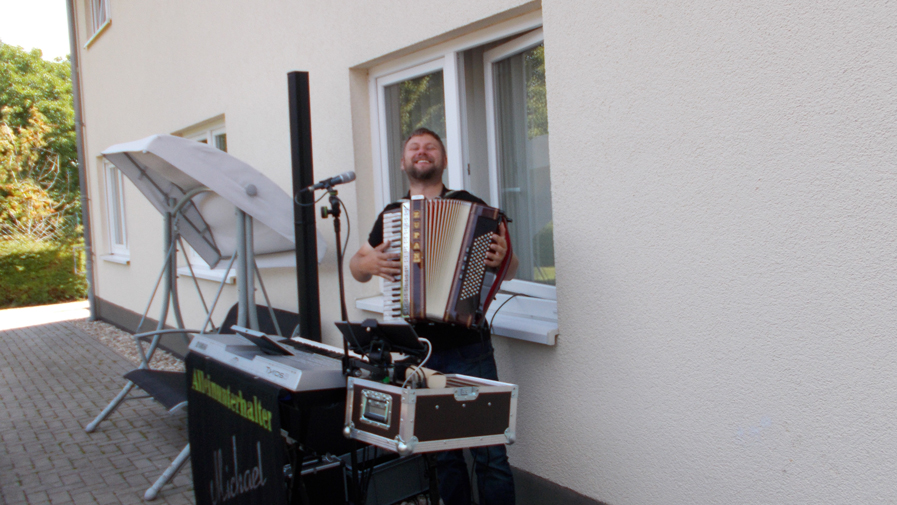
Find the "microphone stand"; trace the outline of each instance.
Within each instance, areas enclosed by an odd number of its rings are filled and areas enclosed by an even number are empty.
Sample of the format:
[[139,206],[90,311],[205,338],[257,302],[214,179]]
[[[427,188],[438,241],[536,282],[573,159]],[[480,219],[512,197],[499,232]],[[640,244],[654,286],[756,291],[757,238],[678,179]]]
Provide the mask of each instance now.
[[[338,191],[329,186],[326,188],[330,195],[329,199],[330,207],[321,207],[321,216],[325,219],[332,216],[336,243],[336,251],[341,314],[341,320],[348,322],[348,313],[345,298],[345,290],[343,268],[343,261],[344,261],[341,241],[340,202],[338,198]],[[344,371],[348,371],[348,343],[344,338]]]
[[[342,321],[348,322],[348,313],[345,298],[345,291],[343,269],[343,255],[341,239],[340,204],[337,191],[329,184],[326,188],[330,195],[329,199],[330,207],[321,207],[321,215],[325,220],[332,215],[335,237],[341,314]],[[351,488],[354,503],[360,503],[359,472],[357,454],[357,444],[353,441],[351,448],[352,479]],[[351,361],[349,354],[348,341],[343,337],[344,356],[343,361],[343,374],[348,376],[351,366]]]

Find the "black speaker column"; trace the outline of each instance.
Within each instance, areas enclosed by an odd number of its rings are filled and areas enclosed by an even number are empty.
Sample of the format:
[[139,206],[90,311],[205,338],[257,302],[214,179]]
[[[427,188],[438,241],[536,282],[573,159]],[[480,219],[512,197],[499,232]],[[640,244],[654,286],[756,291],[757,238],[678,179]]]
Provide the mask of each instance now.
[[296,247],[296,264],[299,310],[299,336],[308,339],[320,342],[322,338],[321,326],[316,234],[316,220],[313,192],[299,192],[304,188],[314,184],[309,85],[309,72],[289,72],[288,77],[294,211]]

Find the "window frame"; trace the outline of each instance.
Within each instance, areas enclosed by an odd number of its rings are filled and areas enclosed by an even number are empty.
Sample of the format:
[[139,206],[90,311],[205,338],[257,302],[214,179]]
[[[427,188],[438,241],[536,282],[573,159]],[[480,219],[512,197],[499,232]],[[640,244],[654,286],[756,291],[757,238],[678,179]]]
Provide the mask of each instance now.
[[[102,165],[104,173],[106,224],[106,228],[108,240],[109,254],[106,259],[117,262],[129,262],[130,253],[128,243],[128,235],[127,231],[125,186],[124,182],[125,178],[122,172],[109,161],[102,159]],[[116,218],[121,228],[121,242],[116,242]],[[118,198],[118,211],[116,211],[116,194]],[[114,189],[117,184],[118,190]]]
[[[484,52],[483,58],[485,86],[487,147],[490,188],[490,199],[497,205],[500,200],[500,190],[498,137],[495,110],[494,64],[538,46],[544,43],[544,35],[541,27]],[[556,299],[556,286],[541,284],[536,282],[513,279],[503,283],[502,290],[543,299]]]
[[205,141],[206,144],[213,147],[218,147],[215,143],[216,137],[220,135],[226,135],[226,127],[223,125],[216,125],[213,127],[194,132],[188,135],[184,135],[185,138],[196,141]]
[[441,57],[412,66],[377,78],[375,83],[376,89],[377,112],[376,119],[378,123],[377,133],[379,166],[386,168],[380,170],[378,206],[384,206],[389,202],[397,200],[404,195],[390,195],[390,186],[389,145],[386,108],[386,88],[392,85],[439,71],[443,71],[443,77],[446,129],[446,139],[444,139],[448,161],[447,168],[449,187],[462,187],[463,182],[460,153],[460,110],[457,68],[457,60],[451,53]]
[[[88,21],[90,25],[90,29],[91,36],[84,46],[85,49],[89,48],[94,42],[111,24],[112,19],[111,6],[111,0],[87,0]],[[101,8],[103,12],[104,18],[102,23],[97,23],[97,16]]]
[[459,109],[454,101],[454,97],[458,96],[458,91],[448,89],[451,84],[457,85],[458,79],[453,77],[455,65],[449,64],[450,55],[445,56],[421,63],[413,66],[381,77],[376,80],[378,115],[378,141],[380,166],[387,168],[380,171],[381,205],[397,200],[404,195],[390,195],[390,172],[393,167],[389,167],[389,145],[386,108],[386,88],[403,81],[442,71],[444,101],[445,105],[445,121],[446,137],[443,141],[445,146],[449,161],[446,168],[448,175],[448,183],[450,187],[459,187],[459,175],[461,171],[461,162],[454,154],[457,146],[449,143],[448,137],[458,138],[448,134],[460,119],[456,114],[449,114],[449,109],[455,111]]

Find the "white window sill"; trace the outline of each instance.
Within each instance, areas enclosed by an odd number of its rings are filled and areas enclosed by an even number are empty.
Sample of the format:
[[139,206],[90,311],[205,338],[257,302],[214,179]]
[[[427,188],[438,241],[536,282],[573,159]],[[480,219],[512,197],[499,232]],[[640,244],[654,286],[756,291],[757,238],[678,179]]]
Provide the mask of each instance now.
[[88,41],[84,44],[84,49],[88,49],[100,36],[111,24],[111,18],[108,18],[104,23]]
[[211,269],[204,265],[192,265],[192,276],[190,267],[185,266],[177,268],[177,272],[179,276],[190,277],[212,281],[219,283],[236,284],[236,270],[230,269],[229,271],[224,268],[216,269]]
[[118,254],[108,255],[100,256],[100,259],[107,262],[120,264],[125,265],[130,265],[130,258],[128,255]]
[[[212,269],[205,264],[192,264],[193,274],[195,278],[214,281],[220,284],[224,278],[227,284],[236,284],[236,270],[224,271],[230,261],[229,259],[223,259],[216,268]],[[280,268],[295,268],[296,264],[296,257],[293,251],[278,253],[256,256],[256,263],[259,269]],[[191,276],[190,267],[184,266],[177,269],[179,275],[187,277]]]
[[[492,322],[494,335],[517,339],[551,346],[555,345],[558,333],[557,314],[557,301],[518,296],[513,298],[509,294],[501,293],[493,301],[487,314],[487,320]],[[383,314],[383,299],[382,294],[370,297],[357,299],[355,303],[356,307],[362,310]]]

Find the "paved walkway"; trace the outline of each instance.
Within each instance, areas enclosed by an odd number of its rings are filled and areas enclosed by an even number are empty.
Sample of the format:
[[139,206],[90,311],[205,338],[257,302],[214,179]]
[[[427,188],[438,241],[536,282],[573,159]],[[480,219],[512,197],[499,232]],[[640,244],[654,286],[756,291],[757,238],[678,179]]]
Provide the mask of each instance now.
[[89,317],[89,306],[87,301],[72,302],[42,306],[7,309],[0,310],[0,331],[5,330],[23,328],[41,324],[78,319],[83,319]]
[[[124,386],[123,374],[133,368],[125,359],[70,324],[52,316],[53,310],[16,309],[0,311],[0,327],[15,327],[0,331],[0,504],[140,504],[145,491],[158,477],[187,442],[185,411],[170,416],[162,406],[150,400],[126,401],[90,435],[83,429]],[[191,470],[189,463],[161,492],[153,504],[194,504]],[[12,314],[16,311],[32,311],[22,325],[22,314]],[[17,324],[9,324],[16,317]]]

